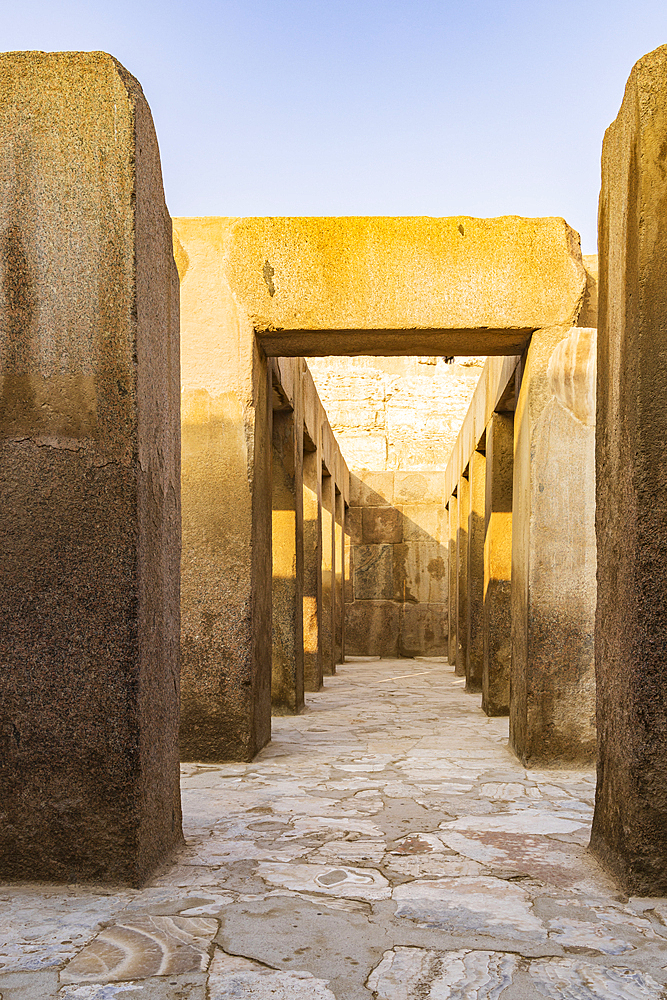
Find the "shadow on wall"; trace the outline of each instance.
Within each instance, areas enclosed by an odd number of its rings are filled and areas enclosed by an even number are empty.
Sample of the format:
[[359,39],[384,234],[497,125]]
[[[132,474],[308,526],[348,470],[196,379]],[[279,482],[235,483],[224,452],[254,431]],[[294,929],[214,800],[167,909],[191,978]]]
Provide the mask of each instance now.
[[345,591],[346,651],[348,655],[378,655],[383,657],[446,656],[448,629],[448,533],[447,512],[443,506],[444,472],[366,472],[350,473],[350,506],[348,511],[346,544],[349,548],[350,579]]

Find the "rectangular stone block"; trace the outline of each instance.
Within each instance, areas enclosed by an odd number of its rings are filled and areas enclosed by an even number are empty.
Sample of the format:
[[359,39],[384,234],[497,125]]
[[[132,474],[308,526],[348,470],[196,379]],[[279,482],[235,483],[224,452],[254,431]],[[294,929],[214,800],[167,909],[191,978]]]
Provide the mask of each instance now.
[[304,688],[308,691],[319,691],[323,685],[321,635],[322,597],[322,528],[321,505],[321,458],[317,446],[314,451],[303,451],[303,541],[304,563],[303,598],[304,680]]
[[350,473],[350,505],[363,507],[374,506],[385,506],[392,505],[394,500],[394,472],[367,472]]
[[336,659],[335,648],[335,479],[323,466],[321,487],[322,503],[321,509],[322,529],[322,603],[321,626],[322,665],[324,675],[329,676],[335,674]]
[[443,544],[448,544],[448,514],[441,500],[429,503],[417,504],[406,504],[402,506],[403,518],[403,541],[433,541]]
[[447,561],[447,550],[435,541],[427,542],[418,541],[403,543],[395,546],[393,555],[395,587],[395,599],[408,603],[433,604],[446,603],[448,596]]
[[514,420],[512,413],[494,413],[486,429],[486,484],[484,562],[484,609],[483,613],[484,655],[482,686],[482,709],[489,716],[509,715],[511,650],[511,575]]
[[391,601],[367,600],[369,601],[358,601],[346,607],[346,650],[348,656],[379,656],[385,658],[396,658],[399,654],[399,634],[401,605]]
[[449,563],[449,602],[448,625],[448,658],[450,666],[455,667],[456,663],[457,647],[458,590],[458,566],[457,547],[458,525],[458,497],[453,495],[449,498],[448,509],[448,517],[449,539],[448,547]]
[[438,472],[395,472],[394,477],[394,495],[393,499],[395,504],[418,504],[428,502],[443,503],[444,481],[444,473]]
[[457,644],[455,672],[457,676],[466,676],[466,667],[468,630],[468,527],[470,503],[469,481],[467,476],[461,476],[457,489],[458,503],[457,554]]
[[374,507],[362,508],[362,528],[363,544],[399,543],[403,540],[402,510],[397,507]]
[[598,782],[591,848],[632,895],[667,895],[667,696],[667,606],[665,600],[665,554],[667,550],[667,481],[664,452],[667,429],[665,390],[667,382],[667,255],[665,150],[667,146],[667,46],[663,46],[642,58],[631,72],[620,113],[606,133],[603,150],[599,241],[600,265],[598,368],[597,501],[598,586],[595,649],[597,682]]
[[468,522],[468,600],[466,664],[466,690],[474,692],[481,691],[482,685],[484,650],[483,621],[484,589],[484,556],[486,455],[481,451],[477,450],[472,453],[469,466],[470,506]]
[[355,545],[363,542],[363,525],[362,521],[364,508],[356,506],[350,506],[348,509],[346,522],[349,539],[351,544]]
[[592,759],[595,752],[595,690],[593,644],[595,605],[595,331],[579,328],[559,329],[534,333],[522,377],[515,422],[512,553],[512,640],[510,744],[522,761],[531,766],[563,766]]
[[357,545],[354,550],[354,564],[353,569],[355,598],[357,602],[368,600],[392,600],[394,596],[394,573],[393,546],[389,544],[379,545]]
[[401,605],[399,655],[404,657],[425,656],[448,656],[448,613],[446,604],[410,604]]
[[0,585],[0,734],[0,878],[141,884],[182,840],[178,756],[180,494],[178,278],[171,249],[171,223],[164,200],[157,143],[150,112],[138,82],[106,53],[31,53],[0,55],[0,187],[0,258],[3,291],[0,301],[0,479],[2,493]]

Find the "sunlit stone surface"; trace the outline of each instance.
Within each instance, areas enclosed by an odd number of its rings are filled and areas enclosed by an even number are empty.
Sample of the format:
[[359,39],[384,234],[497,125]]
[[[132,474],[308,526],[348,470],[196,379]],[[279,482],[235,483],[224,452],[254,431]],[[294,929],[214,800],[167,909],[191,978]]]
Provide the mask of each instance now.
[[507,718],[488,718],[445,662],[404,660],[347,662],[319,694],[307,694],[307,710],[301,715],[274,719],[274,741],[250,764],[185,764],[182,776],[186,846],[172,865],[144,888],[116,892],[80,886],[5,886],[0,888],[0,992],[5,1000],[412,1000],[660,1000],[667,978],[667,899],[625,899],[587,851],[595,785],[593,770],[526,770],[507,749]]

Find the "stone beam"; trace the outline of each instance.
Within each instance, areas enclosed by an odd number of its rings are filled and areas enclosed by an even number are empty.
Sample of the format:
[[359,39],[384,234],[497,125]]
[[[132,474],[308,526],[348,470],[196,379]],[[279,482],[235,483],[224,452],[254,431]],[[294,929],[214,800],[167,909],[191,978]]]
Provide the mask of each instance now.
[[171,223],[164,200],[158,146],[149,109],[137,80],[106,53],[34,53],[0,55],[0,183],[4,194],[0,202],[0,480],[2,491],[0,590],[0,734],[0,876],[4,878],[141,884],[182,840],[177,736],[178,718],[180,502],[178,278],[171,250]]
[[595,647],[597,683],[598,783],[591,846],[599,858],[620,878],[629,893],[642,896],[667,894],[667,610],[664,591],[667,544],[667,477],[665,471],[667,356],[667,230],[664,225],[667,188],[664,157],[667,146],[667,45],[643,57],[633,69],[618,117],[607,131],[603,147],[600,207],[600,311],[598,360],[597,491],[598,596]]
[[580,308],[587,286],[577,236],[562,219],[389,217],[343,218],[253,218],[217,220],[230,232],[222,268],[240,309],[248,316],[267,355],[281,356],[374,355],[520,355],[534,329],[572,323]]

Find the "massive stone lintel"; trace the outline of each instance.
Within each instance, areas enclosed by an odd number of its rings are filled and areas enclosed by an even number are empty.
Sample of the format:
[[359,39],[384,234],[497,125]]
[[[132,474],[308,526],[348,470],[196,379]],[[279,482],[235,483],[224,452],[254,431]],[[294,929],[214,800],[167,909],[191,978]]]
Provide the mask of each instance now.
[[591,845],[596,854],[621,878],[630,893],[642,895],[667,895],[667,603],[664,598],[667,543],[667,478],[664,453],[667,436],[667,251],[665,150],[667,146],[667,45],[642,58],[632,72],[619,115],[606,133],[603,150],[600,208],[600,309],[598,362],[597,491],[598,594],[596,632],[597,713],[599,740],[598,787]]
[[171,249],[171,224],[164,201],[157,143],[149,109],[138,83],[106,53],[14,53],[0,56],[0,182],[3,194],[0,204],[0,482],[2,486],[0,585],[0,733],[0,877],[140,884],[182,838],[177,754],[180,509],[178,279]]
[[585,277],[577,236],[562,219],[386,217],[334,218],[251,218],[228,220],[231,238],[225,273],[239,305],[250,318],[267,355],[516,355],[522,352],[533,330],[569,322],[585,292]]
[[562,765],[593,759],[595,751],[595,689],[593,644],[596,558],[594,525],[595,509],[595,330],[557,328],[538,332],[533,336],[522,374],[515,419],[512,549],[512,640],[510,742],[517,755],[528,765]]

